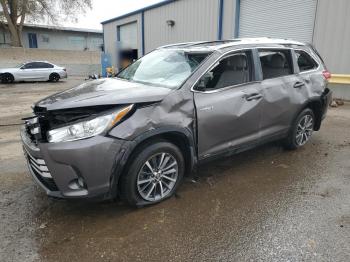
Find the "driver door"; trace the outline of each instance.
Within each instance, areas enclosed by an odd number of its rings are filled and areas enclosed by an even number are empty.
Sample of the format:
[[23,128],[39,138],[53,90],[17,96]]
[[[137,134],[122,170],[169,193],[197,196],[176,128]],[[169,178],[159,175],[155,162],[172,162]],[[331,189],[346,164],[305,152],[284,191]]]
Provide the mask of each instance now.
[[40,75],[38,64],[37,62],[31,62],[22,66],[19,71],[18,74],[22,80],[26,80],[28,81],[38,79]]
[[198,133],[198,140],[199,160],[232,150],[239,147],[259,140],[259,128],[261,116],[261,108],[262,94],[260,82],[255,82],[256,77],[254,73],[253,52],[249,51],[237,51],[224,57],[209,70],[197,83],[194,88],[194,99],[197,113]]

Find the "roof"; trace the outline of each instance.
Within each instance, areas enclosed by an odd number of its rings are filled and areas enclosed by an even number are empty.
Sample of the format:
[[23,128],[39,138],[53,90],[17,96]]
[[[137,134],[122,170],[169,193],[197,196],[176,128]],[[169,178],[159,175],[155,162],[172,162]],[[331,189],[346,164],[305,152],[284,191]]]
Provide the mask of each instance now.
[[90,29],[81,28],[67,27],[56,26],[46,25],[28,24],[24,24],[24,27],[31,28],[35,28],[51,30],[65,31],[78,32],[95,33],[101,34],[103,33],[102,30]]
[[286,39],[280,39],[264,37],[259,38],[240,38],[224,40],[214,41],[208,41],[192,42],[182,43],[167,45],[159,47],[159,49],[166,48],[176,48],[197,49],[218,50],[224,48],[233,46],[246,45],[263,44],[286,45],[305,45],[304,43],[292,40]]
[[138,9],[134,11],[127,13],[123,15],[112,18],[113,19],[106,20],[100,23],[103,25],[107,23],[113,22],[118,20],[121,19],[137,14],[141,13],[148,10],[152,9],[169,4],[179,0],[163,0],[163,1],[149,6],[143,7],[145,8]]

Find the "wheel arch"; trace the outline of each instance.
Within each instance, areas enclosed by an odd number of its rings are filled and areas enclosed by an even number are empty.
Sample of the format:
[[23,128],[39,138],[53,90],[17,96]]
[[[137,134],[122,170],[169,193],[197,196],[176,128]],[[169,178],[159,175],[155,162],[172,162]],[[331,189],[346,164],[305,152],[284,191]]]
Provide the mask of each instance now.
[[185,128],[168,127],[164,127],[153,130],[147,132],[138,136],[134,139],[131,147],[128,151],[123,157],[124,159],[123,164],[120,170],[119,174],[114,174],[117,176],[114,180],[116,184],[117,191],[119,191],[119,182],[121,177],[125,174],[129,167],[132,162],[133,156],[139,149],[146,145],[155,141],[166,141],[172,143],[178,147],[181,151],[183,155],[185,162],[185,176],[187,176],[193,171],[196,166],[197,162],[197,157],[195,145],[193,136],[191,131]]
[[317,131],[320,129],[322,120],[322,115],[323,109],[322,105],[323,105],[321,98],[315,98],[307,100],[301,107],[300,110],[298,110],[294,116],[292,124],[293,123],[294,123],[296,119],[301,112],[307,108],[310,108],[313,112],[315,117],[315,121],[314,130]]

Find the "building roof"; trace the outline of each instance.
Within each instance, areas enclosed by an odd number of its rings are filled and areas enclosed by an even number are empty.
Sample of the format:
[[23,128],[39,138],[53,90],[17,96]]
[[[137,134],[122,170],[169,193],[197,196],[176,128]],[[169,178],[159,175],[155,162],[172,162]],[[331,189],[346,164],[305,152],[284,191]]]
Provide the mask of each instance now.
[[24,24],[24,27],[29,28],[34,28],[52,30],[65,31],[76,32],[80,32],[93,33],[102,34],[103,32],[102,30],[90,29],[81,28],[67,27],[56,26],[46,25],[28,24]]
[[130,12],[120,16],[115,17],[111,19],[101,22],[102,25],[115,21],[137,14],[141,13],[145,11],[159,7],[165,5],[172,3],[179,0],[163,0],[163,1],[149,6],[143,7],[145,8],[138,9],[134,11]]

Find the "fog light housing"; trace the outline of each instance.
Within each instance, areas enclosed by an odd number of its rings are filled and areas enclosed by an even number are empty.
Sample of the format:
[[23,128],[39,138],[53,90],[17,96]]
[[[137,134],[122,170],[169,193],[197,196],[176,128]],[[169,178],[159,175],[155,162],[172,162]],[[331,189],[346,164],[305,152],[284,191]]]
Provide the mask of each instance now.
[[84,179],[81,177],[80,176],[77,180],[78,184],[81,188],[86,188],[86,185]]
[[86,184],[83,178],[81,177],[76,178],[78,179],[74,179],[69,183],[68,187],[73,190],[77,190],[86,189]]

